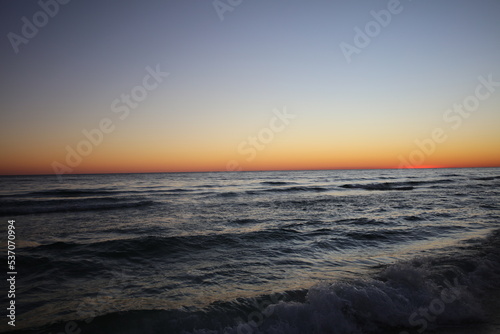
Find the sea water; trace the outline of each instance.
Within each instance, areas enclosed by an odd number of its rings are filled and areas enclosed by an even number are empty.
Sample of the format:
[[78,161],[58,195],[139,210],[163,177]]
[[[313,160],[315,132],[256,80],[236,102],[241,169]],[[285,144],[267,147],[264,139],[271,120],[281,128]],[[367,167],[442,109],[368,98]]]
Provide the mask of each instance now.
[[[0,325],[0,331],[23,330],[19,333],[157,333],[418,333],[424,330],[489,321],[482,302],[484,296],[498,288],[500,261],[500,168],[459,169],[352,170],[75,175],[68,175],[59,180],[54,176],[0,176],[0,209],[6,237],[7,220],[16,220],[16,327],[8,326],[6,318]],[[6,238],[2,238],[2,248],[6,250]]]

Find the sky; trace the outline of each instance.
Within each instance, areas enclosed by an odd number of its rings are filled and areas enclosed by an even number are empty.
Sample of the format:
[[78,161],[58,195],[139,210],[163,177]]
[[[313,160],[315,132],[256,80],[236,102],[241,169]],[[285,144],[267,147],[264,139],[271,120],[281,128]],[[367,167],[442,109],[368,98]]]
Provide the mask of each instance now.
[[280,0],[76,1],[61,0],[19,1],[0,2],[1,63],[0,98],[0,174],[49,174],[92,173],[379,168],[462,167],[500,166],[500,2],[496,0],[400,0],[328,1]]

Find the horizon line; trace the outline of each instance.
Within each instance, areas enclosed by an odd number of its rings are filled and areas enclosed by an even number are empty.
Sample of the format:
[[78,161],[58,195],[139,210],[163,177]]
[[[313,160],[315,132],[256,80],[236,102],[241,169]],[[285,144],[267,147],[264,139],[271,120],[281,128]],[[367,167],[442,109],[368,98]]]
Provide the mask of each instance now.
[[[186,173],[227,173],[250,172],[289,172],[312,171],[333,171],[340,170],[338,171],[353,170],[383,170],[424,169],[451,169],[474,168],[500,168],[499,164],[494,166],[422,166],[409,167],[377,168],[335,168],[325,169],[321,168],[315,169],[262,169],[233,171],[223,170],[188,171],[163,171],[141,172],[137,171],[123,172],[104,172],[82,173],[68,173],[63,175],[69,176],[86,175],[103,175],[126,174],[163,174]],[[59,175],[52,173],[35,173],[33,174],[0,174],[1,177],[6,176],[48,176],[52,175],[58,177]]]

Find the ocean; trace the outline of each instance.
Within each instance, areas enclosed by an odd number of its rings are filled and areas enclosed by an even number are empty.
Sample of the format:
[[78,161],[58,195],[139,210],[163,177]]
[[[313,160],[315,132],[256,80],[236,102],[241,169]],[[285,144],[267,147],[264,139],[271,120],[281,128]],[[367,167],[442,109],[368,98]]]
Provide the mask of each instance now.
[[7,286],[2,283],[1,302],[3,313],[0,331],[20,333],[288,333],[399,333],[500,333],[500,322],[497,317],[500,282],[500,168],[457,169],[348,170],[76,175],[65,175],[60,182],[55,176],[0,176],[0,215],[3,219],[1,246],[6,260],[8,220],[14,220],[16,240],[15,327],[7,324]]

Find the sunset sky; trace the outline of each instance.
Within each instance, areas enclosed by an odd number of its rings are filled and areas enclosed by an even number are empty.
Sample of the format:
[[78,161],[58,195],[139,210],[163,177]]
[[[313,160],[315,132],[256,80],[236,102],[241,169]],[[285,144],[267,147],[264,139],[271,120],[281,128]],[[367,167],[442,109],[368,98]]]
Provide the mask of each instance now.
[[0,174],[24,174],[315,169],[426,167],[500,166],[500,2],[496,0],[467,1],[463,0],[339,1],[270,0],[171,1],[68,1],[42,0],[38,1],[2,1],[0,15],[1,98],[0,103],[1,159]]

